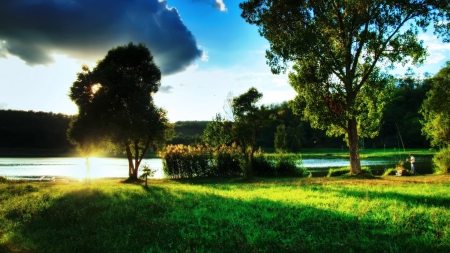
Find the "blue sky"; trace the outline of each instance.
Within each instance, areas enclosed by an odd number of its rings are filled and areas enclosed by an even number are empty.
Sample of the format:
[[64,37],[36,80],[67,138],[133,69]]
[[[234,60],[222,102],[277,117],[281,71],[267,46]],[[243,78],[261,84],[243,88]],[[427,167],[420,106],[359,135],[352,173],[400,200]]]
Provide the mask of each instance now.
[[[257,27],[248,24],[240,17],[239,0],[137,0],[133,1],[115,0],[16,0],[0,2],[0,109],[29,110],[71,114],[77,114],[77,108],[67,95],[83,63],[93,67],[96,61],[103,58],[108,50],[115,46],[126,44],[131,41],[135,43],[143,42],[148,46],[163,74],[161,90],[154,96],[156,105],[167,110],[170,121],[199,120],[211,120],[217,112],[222,113],[226,98],[230,92],[235,96],[243,93],[251,87],[255,87],[264,95],[261,102],[265,104],[278,103],[291,99],[296,95],[293,89],[288,85],[286,75],[272,75],[264,57],[268,42],[258,34]],[[420,35],[429,50],[429,56],[425,65],[413,70],[417,73],[429,72],[436,73],[450,58],[450,44],[443,44],[429,33]],[[406,68],[400,67],[393,73],[404,74]]]

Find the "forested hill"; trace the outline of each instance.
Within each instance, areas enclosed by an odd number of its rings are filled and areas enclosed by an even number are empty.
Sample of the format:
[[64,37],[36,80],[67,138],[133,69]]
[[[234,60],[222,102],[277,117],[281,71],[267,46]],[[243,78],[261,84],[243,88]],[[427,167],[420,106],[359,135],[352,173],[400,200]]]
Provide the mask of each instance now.
[[[71,119],[71,116],[46,112],[22,111],[16,110],[0,110],[0,149],[3,149],[0,154],[5,153],[5,149],[50,149],[60,153],[74,152],[74,147],[67,139],[66,133]],[[199,141],[208,122],[206,121],[179,121],[174,124],[175,135],[173,139],[167,142],[169,144],[194,144]]]
[[194,145],[200,142],[205,128],[209,121],[178,121],[174,123],[174,130],[175,134],[173,139],[168,141],[168,144],[175,144]]
[[5,110],[0,110],[0,148],[5,149],[50,149],[57,150],[60,152],[67,152],[73,149],[73,147],[66,138],[66,133],[71,117],[67,115],[44,112]]

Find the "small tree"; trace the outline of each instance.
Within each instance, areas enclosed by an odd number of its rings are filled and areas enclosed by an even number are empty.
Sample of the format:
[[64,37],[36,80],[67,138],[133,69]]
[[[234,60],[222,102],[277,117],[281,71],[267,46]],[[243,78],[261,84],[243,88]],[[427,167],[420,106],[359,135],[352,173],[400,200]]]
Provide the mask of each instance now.
[[95,149],[109,150],[126,153],[128,159],[129,169],[128,173],[131,180],[138,180],[138,169],[145,153],[151,149],[155,150],[164,144],[166,138],[169,138],[172,133],[166,117],[166,112],[154,105],[152,95],[157,92],[160,85],[161,74],[159,69],[155,64],[149,50],[142,44],[136,45],[129,43],[128,45],[116,47],[110,50],[104,59],[98,62],[97,66],[92,71],[84,65],[76,80],[72,85],[69,96],[78,106],[79,112],[72,122],[68,131],[69,140],[81,150],[88,153]]
[[277,128],[275,135],[274,146],[275,146],[275,150],[280,153],[285,152],[287,149],[287,136],[286,129],[284,124],[280,124]]
[[222,117],[220,113],[217,113],[215,117],[212,121],[207,124],[205,129],[203,133],[202,139],[203,143],[204,143],[212,147],[218,148],[224,145],[229,145],[232,143],[232,139],[231,132],[232,126],[231,122],[226,120]]
[[141,174],[141,178],[145,180],[145,187],[149,186],[148,185],[147,181],[148,177],[153,177],[156,171],[157,170],[152,170],[148,164],[144,164],[142,167],[142,171],[143,173]]
[[256,138],[260,130],[265,126],[266,126],[273,120],[269,110],[264,106],[256,106],[257,102],[264,96],[256,90],[258,89],[252,87],[245,93],[233,98],[232,103],[232,112],[235,120],[232,127],[233,138],[242,149],[243,155],[243,161],[241,164],[245,177],[252,177],[252,163],[254,154],[256,147]]

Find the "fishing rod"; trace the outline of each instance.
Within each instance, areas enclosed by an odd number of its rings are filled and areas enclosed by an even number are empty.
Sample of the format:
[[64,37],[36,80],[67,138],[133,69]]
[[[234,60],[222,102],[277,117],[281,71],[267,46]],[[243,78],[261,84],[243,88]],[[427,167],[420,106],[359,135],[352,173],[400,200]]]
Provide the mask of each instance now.
[[394,122],[396,126],[400,139],[403,147],[404,152],[406,152],[404,144],[399,130],[398,126],[396,122]]

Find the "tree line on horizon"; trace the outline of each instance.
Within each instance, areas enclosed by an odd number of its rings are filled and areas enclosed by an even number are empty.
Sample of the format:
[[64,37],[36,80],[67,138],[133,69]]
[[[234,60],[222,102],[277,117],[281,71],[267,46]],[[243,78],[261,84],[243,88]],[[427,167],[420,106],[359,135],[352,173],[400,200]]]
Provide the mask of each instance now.
[[[419,112],[420,107],[425,98],[425,93],[431,88],[425,79],[420,79],[411,73],[398,79],[393,98],[386,106],[379,135],[374,138],[361,139],[361,148],[403,148],[402,142],[406,148],[430,148],[430,142],[422,135],[420,122],[423,118]],[[12,110],[0,110],[0,148],[33,149],[53,149],[65,152],[74,150],[74,146],[67,140],[67,130],[72,116],[58,113]],[[343,137],[330,137],[322,130],[312,128],[309,123],[301,120],[298,115],[295,115],[289,107],[287,101],[280,104],[267,105],[272,115],[276,115],[276,120],[263,128],[257,138],[257,146],[269,152],[274,151],[274,142],[276,130],[279,125],[284,124],[286,129],[288,144],[288,152],[300,152],[304,148],[346,148]],[[201,143],[203,133],[209,121],[179,121],[172,123],[174,128],[174,135],[172,139],[166,141],[166,144],[173,144],[196,145]]]

